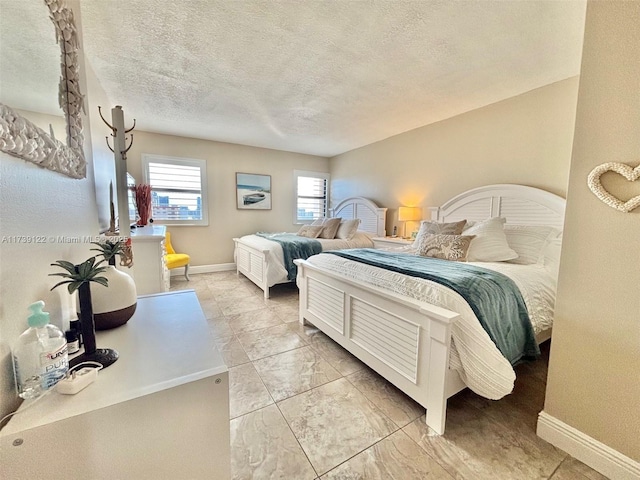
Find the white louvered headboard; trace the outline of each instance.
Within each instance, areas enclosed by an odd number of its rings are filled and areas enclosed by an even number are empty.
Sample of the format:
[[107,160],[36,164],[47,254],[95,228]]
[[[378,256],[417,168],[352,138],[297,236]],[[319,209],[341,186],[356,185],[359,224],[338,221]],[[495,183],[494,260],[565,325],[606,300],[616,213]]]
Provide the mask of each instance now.
[[467,191],[456,196],[441,206],[431,208],[431,219],[440,222],[451,222],[465,219],[469,221],[479,221],[492,217],[505,217],[507,224],[518,225],[543,225],[556,227],[562,230],[564,221],[565,205],[566,201],[561,197],[541,189],[527,186],[511,184],[498,184],[480,187]]
[[342,201],[334,208],[330,210],[330,217],[340,217],[345,220],[355,219],[357,218],[361,220],[358,230],[367,232],[380,237],[385,237],[385,225],[387,208],[378,207],[375,203],[368,199],[361,197],[352,197]]

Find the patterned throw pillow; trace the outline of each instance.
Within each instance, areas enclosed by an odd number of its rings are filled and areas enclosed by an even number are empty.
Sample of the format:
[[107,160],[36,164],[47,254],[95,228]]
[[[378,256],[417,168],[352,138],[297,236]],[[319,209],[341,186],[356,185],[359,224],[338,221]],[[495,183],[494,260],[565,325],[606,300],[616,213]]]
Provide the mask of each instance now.
[[435,234],[425,236],[417,253],[422,256],[431,257],[448,260],[461,261],[465,261],[471,241],[476,236]]
[[435,234],[458,235],[462,234],[463,229],[467,221],[462,219],[461,221],[449,223],[442,223],[430,221],[422,221],[414,242],[413,247],[420,251],[422,239],[427,235]]
[[302,227],[301,227],[299,231],[297,233],[298,236],[300,236],[308,238],[318,238],[323,228],[322,226],[314,226],[306,225]]

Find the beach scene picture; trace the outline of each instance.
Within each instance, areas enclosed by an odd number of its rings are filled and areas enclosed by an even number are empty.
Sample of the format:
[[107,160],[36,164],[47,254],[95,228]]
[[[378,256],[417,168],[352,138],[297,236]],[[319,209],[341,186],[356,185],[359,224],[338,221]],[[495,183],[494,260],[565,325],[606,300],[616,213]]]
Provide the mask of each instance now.
[[250,209],[267,210],[271,209],[271,175],[265,175],[240,173],[236,173],[236,183],[237,209]]

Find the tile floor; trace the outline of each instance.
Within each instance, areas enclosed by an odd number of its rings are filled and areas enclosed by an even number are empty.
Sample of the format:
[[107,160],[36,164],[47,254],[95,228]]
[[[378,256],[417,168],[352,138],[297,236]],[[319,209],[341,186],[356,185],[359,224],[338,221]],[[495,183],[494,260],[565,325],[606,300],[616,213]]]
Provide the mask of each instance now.
[[294,283],[273,287],[270,300],[264,300],[262,291],[246,279],[233,272],[192,275],[189,283],[181,277],[172,277],[172,290],[191,288],[195,290],[211,328],[213,339],[228,365],[230,374],[230,417],[232,478],[249,480],[272,479],[372,479],[509,479],[602,480],[603,476],[537,437],[535,433],[537,414],[543,407],[548,355],[548,344],[540,361],[518,366],[515,392],[499,401],[490,401],[465,390],[450,399],[445,436],[429,436],[424,422],[424,410],[315,328],[299,326],[297,314],[298,292]]

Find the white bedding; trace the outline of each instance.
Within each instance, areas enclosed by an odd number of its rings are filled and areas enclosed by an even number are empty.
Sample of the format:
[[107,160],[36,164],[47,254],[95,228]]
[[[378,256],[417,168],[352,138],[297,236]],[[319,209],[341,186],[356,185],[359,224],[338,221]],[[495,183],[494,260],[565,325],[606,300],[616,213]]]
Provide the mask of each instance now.
[[[332,255],[319,255],[311,256],[308,260],[312,264],[355,280],[380,287],[408,297],[442,307],[460,314],[460,320],[454,324],[452,331],[453,344],[450,360],[450,368],[456,369],[465,383],[476,393],[490,399],[498,399],[512,392],[516,375],[509,362],[500,352],[483,328],[469,305],[458,293],[432,281],[407,276]],[[542,265],[521,265],[496,262],[492,263],[470,262],[475,265],[497,271],[510,277],[520,289],[529,313],[536,334],[551,327],[555,300],[556,281]]]
[[[282,248],[280,244],[257,235],[245,235],[240,240],[245,244],[262,251],[267,252],[267,280],[269,288],[278,283],[284,283],[288,281],[287,271],[284,265],[284,260]],[[372,234],[358,231],[351,240],[339,239],[316,239],[321,243],[323,251],[356,248],[373,248]]]

